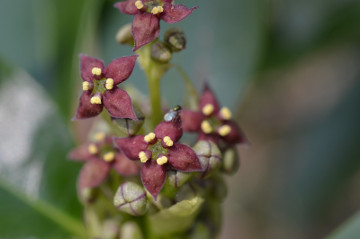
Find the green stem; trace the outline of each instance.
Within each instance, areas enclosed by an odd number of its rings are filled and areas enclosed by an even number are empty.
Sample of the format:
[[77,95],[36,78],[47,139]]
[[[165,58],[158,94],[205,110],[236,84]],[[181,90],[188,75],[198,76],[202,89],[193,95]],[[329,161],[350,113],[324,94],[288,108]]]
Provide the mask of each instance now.
[[186,73],[181,66],[175,66],[176,69],[182,77],[184,81],[186,89],[186,98],[185,100],[186,108],[197,111],[198,109],[198,104],[199,98],[196,90],[195,87],[189,77]]
[[149,90],[149,94],[151,106],[151,117],[152,127],[154,128],[158,123],[162,121],[162,116],[163,114],[161,104],[161,80],[163,76],[167,71],[169,69],[170,65],[166,63],[161,64],[156,62],[152,60],[151,55],[151,51],[153,43],[146,45],[137,51],[139,55],[139,62],[145,73],[147,80]]
[[9,185],[2,180],[0,180],[0,188],[2,188],[13,196],[21,201],[25,204],[32,208],[58,225],[71,234],[79,238],[86,238],[88,237],[84,227],[82,223],[76,219],[71,216],[67,214],[63,211],[44,201],[39,199],[35,199],[25,194],[20,192]]

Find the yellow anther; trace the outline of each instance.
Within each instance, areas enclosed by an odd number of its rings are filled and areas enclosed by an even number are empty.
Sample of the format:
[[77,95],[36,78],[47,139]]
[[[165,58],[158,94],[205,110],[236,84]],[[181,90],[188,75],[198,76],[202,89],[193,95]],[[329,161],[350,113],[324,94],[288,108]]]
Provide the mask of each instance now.
[[94,144],[90,144],[88,147],[88,151],[92,154],[94,154],[98,153],[98,149],[96,145]]
[[143,151],[141,151],[138,156],[139,156],[139,158],[141,162],[142,163],[146,163],[149,159],[147,157],[145,152]]
[[106,78],[106,85],[105,86],[107,90],[109,90],[113,89],[114,84],[114,80],[112,78],[108,78],[107,80]]
[[102,71],[101,68],[95,67],[93,68],[92,69],[92,73],[93,75],[97,75],[97,76],[101,75]]
[[156,6],[158,7],[154,7],[151,12],[151,13],[155,15],[163,12],[164,10],[162,6]]
[[161,156],[163,157],[159,157],[156,161],[158,165],[162,165],[168,162],[168,158],[165,156]]
[[212,114],[214,110],[214,106],[211,104],[206,104],[202,109],[203,114],[207,116],[211,115]]
[[135,2],[135,5],[137,9],[142,9],[144,6],[142,2],[142,1],[139,0]]
[[201,128],[203,132],[207,134],[211,133],[213,129],[212,128],[209,122],[207,121],[203,121],[201,124]]
[[169,136],[165,136],[163,139],[163,140],[166,145],[166,146],[170,147],[173,146],[174,143],[173,142]]
[[221,115],[223,119],[228,120],[230,120],[232,118],[232,114],[230,110],[228,109],[230,108],[224,107],[223,107],[220,112],[220,116]]
[[87,81],[83,82],[82,87],[83,91],[85,91],[89,90],[89,86],[90,86],[89,82],[85,82]]
[[106,135],[104,134],[106,133],[101,132],[97,132],[99,133],[96,133],[94,137],[96,141],[100,141],[104,140]]
[[109,162],[113,161],[115,158],[115,153],[113,152],[109,152],[103,155],[103,157],[104,161]]
[[154,135],[156,134],[152,132],[144,136],[144,141],[148,143],[149,143],[154,140],[156,135]]
[[98,96],[93,96],[90,100],[91,104],[101,104],[102,102],[100,97]]
[[225,125],[221,126],[218,130],[219,135],[225,137],[223,136],[227,136],[231,131],[231,127],[228,125]]

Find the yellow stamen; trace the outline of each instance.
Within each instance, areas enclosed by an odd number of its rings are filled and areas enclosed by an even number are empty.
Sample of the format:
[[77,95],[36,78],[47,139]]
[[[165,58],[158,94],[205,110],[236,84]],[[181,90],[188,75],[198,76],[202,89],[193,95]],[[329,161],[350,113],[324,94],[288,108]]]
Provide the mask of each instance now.
[[101,103],[101,98],[98,96],[93,96],[90,100],[91,104],[101,104],[102,102]]
[[223,119],[228,120],[230,120],[232,118],[232,114],[230,110],[228,109],[230,108],[224,107],[223,107],[220,112],[220,116],[221,115]]
[[151,13],[155,15],[163,12],[164,10],[162,6],[156,6],[158,7],[154,7],[151,12]]
[[104,161],[109,162],[113,161],[115,158],[115,153],[113,152],[109,152],[103,155],[103,157]]
[[110,90],[113,89],[114,81],[112,78],[108,78],[106,81],[106,86],[105,84],[106,89]]
[[203,114],[207,116],[211,115],[212,114],[214,110],[214,106],[211,104],[206,104],[202,109]]
[[225,125],[221,126],[218,130],[219,135],[225,137],[223,136],[227,136],[231,131],[231,127],[228,125]]
[[85,82],[87,81],[83,82],[82,86],[83,90],[84,91],[85,91],[89,90],[89,86],[90,86],[89,82]]
[[165,136],[163,139],[163,140],[166,145],[166,146],[170,147],[173,146],[174,143],[173,142],[169,136]]
[[97,76],[101,75],[102,71],[101,68],[95,67],[93,68],[92,69],[92,73],[93,75],[97,75]]
[[203,132],[207,134],[211,133],[213,129],[212,128],[209,122],[205,120],[205,122],[204,120],[201,124],[201,128]]
[[144,141],[148,143],[149,143],[154,140],[156,136],[155,133],[152,132],[144,136]]
[[142,1],[139,0],[135,2],[135,5],[137,9],[142,9],[144,6],[142,2]]
[[138,156],[139,156],[139,158],[141,162],[142,163],[146,163],[149,159],[147,157],[145,152],[143,151],[141,151]]
[[158,165],[162,165],[168,162],[168,158],[165,156],[161,156],[163,157],[159,157],[156,161]]
[[90,144],[88,147],[89,152],[92,154],[97,154],[98,153],[98,149],[96,145],[94,144]]
[[97,132],[99,133],[96,133],[94,137],[96,141],[100,141],[104,140],[106,135],[104,134],[106,133],[101,132]]

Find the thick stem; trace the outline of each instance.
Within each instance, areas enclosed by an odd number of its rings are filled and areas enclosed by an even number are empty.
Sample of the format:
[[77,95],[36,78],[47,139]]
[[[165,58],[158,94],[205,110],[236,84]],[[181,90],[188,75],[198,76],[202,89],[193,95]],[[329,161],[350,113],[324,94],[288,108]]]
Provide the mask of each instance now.
[[162,118],[161,99],[161,87],[160,83],[162,78],[158,78],[156,75],[152,74],[153,68],[151,68],[149,73],[146,74],[148,79],[146,80],[148,81],[149,93],[150,101],[152,109],[151,114],[151,118],[154,128],[160,121],[161,123]]
[[170,65],[166,63],[158,63],[151,59],[151,51],[153,43],[146,45],[137,51],[139,55],[139,62],[145,73],[147,80],[149,90],[149,94],[151,106],[151,121],[153,129],[158,123],[162,121],[162,116],[163,114],[161,104],[161,79],[168,69],[169,69]]

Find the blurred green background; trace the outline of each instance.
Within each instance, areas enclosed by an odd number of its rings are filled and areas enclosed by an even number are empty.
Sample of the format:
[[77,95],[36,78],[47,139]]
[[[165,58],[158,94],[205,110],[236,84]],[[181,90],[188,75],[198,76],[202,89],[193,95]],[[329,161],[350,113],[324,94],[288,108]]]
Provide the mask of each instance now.
[[[190,7],[200,6],[191,16],[176,25],[184,29],[188,40],[187,50],[174,56],[174,62],[184,68],[200,92],[203,81],[208,80],[222,104],[230,107],[236,114],[236,118],[251,142],[251,147],[240,147],[241,167],[237,175],[227,178],[230,193],[224,204],[223,229],[220,238],[268,239],[282,239],[323,238],[333,233],[332,238],[360,238],[360,217],[355,214],[360,206],[360,0],[243,0],[209,1],[178,1]],[[104,59],[106,63],[117,57],[133,54],[129,46],[119,46],[114,39],[118,28],[132,20],[130,16],[121,15],[110,0],[0,0],[0,238],[69,238],[65,230],[53,222],[54,217],[64,216],[57,210],[65,210],[69,217],[81,220],[81,207],[76,198],[76,181],[79,165],[67,161],[66,154],[77,142],[82,140],[91,121],[71,122],[80,95],[79,52]],[[169,70],[162,82],[163,97],[170,106],[182,102],[183,82],[176,70]],[[137,86],[146,95],[147,89],[143,72],[137,67],[127,83]],[[162,23],[162,32],[171,26]]]

